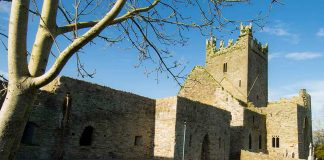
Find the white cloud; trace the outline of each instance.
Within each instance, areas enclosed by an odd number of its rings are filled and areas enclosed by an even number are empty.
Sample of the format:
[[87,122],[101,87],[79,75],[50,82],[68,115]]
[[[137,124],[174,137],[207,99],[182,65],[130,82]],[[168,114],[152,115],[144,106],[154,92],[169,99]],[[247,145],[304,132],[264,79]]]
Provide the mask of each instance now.
[[302,52],[293,52],[287,53],[281,52],[277,52],[269,54],[268,59],[271,60],[275,59],[276,58],[286,58],[291,60],[295,60],[299,61],[304,60],[308,60],[318,58],[323,56],[323,53],[309,51],[306,51]]
[[315,34],[320,37],[324,37],[324,28],[320,28],[318,32]]
[[304,60],[317,58],[322,56],[322,54],[321,53],[313,52],[291,52],[293,53],[289,53],[285,55],[286,58],[294,60]]
[[284,38],[282,39],[286,41],[287,41],[293,44],[298,44],[300,41],[299,35],[291,32],[286,28],[288,28],[287,25],[280,21],[278,21],[277,20],[276,25],[268,27],[264,27],[261,31],[261,32],[280,37]]
[[274,89],[270,89],[269,92],[269,100],[274,101],[272,100],[277,100],[282,97],[287,98],[297,95],[299,91],[299,89],[305,88],[310,95],[311,95],[312,103],[313,126],[313,129],[317,129],[322,128],[324,129],[324,125],[323,125],[318,122],[324,122],[324,80],[312,80],[314,81],[309,81],[297,82],[293,84],[287,85],[283,85],[282,87],[278,87]]
[[1,12],[4,13],[9,13],[10,12],[11,4],[10,2],[2,1],[0,1],[0,14]]
[[282,53],[278,52],[273,53],[269,54],[268,59],[271,60],[275,58],[277,58],[281,57]]

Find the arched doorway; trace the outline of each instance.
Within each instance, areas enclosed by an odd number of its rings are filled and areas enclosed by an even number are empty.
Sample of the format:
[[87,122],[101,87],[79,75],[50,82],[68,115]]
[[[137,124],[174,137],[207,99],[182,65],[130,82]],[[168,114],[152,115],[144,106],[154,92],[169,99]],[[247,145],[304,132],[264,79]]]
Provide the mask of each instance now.
[[80,140],[80,146],[90,146],[92,143],[92,136],[94,128],[92,126],[88,126],[83,130]]
[[205,135],[202,143],[201,158],[201,160],[210,160],[210,144],[208,136],[208,135],[209,134]]

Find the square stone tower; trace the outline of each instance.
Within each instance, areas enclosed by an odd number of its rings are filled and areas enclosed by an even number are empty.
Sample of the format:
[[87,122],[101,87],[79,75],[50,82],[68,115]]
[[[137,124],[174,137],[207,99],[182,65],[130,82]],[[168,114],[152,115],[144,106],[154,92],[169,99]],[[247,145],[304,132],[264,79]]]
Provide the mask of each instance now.
[[230,39],[227,46],[224,45],[224,41],[221,40],[218,49],[216,46],[216,38],[213,37],[206,42],[206,68],[211,75],[227,90],[231,92],[232,96],[246,103],[252,102],[255,106],[259,107],[266,106],[268,101],[268,44],[263,45],[253,38],[252,31],[252,25],[244,26],[241,23],[240,30],[240,35],[235,43]]

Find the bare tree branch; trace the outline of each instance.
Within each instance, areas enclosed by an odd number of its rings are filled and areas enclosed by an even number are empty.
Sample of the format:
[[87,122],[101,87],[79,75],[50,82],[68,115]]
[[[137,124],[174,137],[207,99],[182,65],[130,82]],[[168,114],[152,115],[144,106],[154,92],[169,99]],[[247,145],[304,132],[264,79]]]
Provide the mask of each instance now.
[[[106,26],[114,25],[115,24],[120,23],[132,17],[133,16],[142,12],[145,12],[151,9],[156,6],[159,2],[161,0],[155,0],[151,5],[146,7],[134,9],[135,10],[130,11],[123,15],[117,18],[106,24]],[[73,31],[76,28],[80,29],[92,27],[96,25],[99,21],[98,19],[97,21],[81,22],[64,26],[58,28],[58,34],[60,34]]]
[[126,2],[126,0],[117,0],[117,1],[114,6],[105,16],[102,20],[101,20],[81,37],[75,40],[64,50],[61,53],[58,57],[53,65],[48,72],[47,72],[43,75],[39,77],[34,78],[33,80],[36,87],[41,87],[45,85],[54,79],[59,73],[72,55],[78,51],[81,48],[93,39],[105,28],[107,24],[113,20],[119,13],[123,7]]

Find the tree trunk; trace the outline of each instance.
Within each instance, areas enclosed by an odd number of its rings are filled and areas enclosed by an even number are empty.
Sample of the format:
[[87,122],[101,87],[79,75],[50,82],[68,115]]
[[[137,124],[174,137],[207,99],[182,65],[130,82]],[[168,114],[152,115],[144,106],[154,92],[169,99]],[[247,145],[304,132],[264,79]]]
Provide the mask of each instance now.
[[8,91],[4,102],[0,111],[0,159],[2,160],[13,159],[19,147],[20,141],[23,134],[24,128],[28,119],[30,110],[36,96],[36,90],[34,89],[23,90],[16,84],[8,84]]

